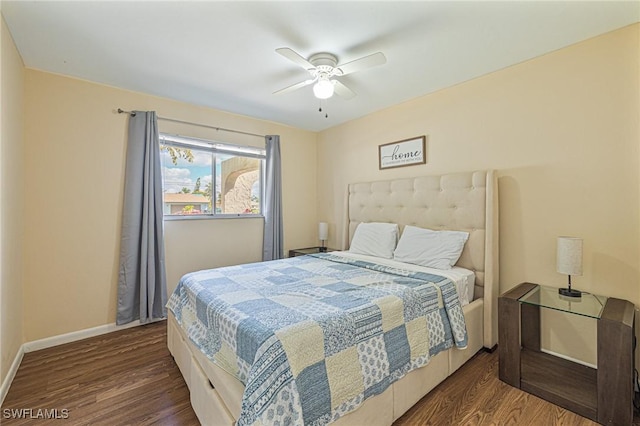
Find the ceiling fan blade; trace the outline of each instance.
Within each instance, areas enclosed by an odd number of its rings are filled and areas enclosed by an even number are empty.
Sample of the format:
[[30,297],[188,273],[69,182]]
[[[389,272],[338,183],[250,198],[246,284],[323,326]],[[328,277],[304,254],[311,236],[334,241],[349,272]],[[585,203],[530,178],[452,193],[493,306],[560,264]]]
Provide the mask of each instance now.
[[345,99],[351,99],[356,96],[356,93],[354,92],[345,85],[344,84],[337,80],[333,80],[334,84],[334,90],[336,94]]
[[279,90],[275,92],[272,93],[274,94],[279,94],[286,93],[294,91],[311,84],[315,82],[315,79],[309,79],[304,81],[303,81],[284,88]]
[[285,48],[280,48],[276,49],[276,52],[300,66],[307,70],[315,69],[315,66],[308,61],[303,57],[296,52],[289,48],[283,47]]
[[344,75],[348,74],[386,63],[386,58],[382,52],[378,52],[355,60],[338,66],[337,68],[343,72],[339,75]]

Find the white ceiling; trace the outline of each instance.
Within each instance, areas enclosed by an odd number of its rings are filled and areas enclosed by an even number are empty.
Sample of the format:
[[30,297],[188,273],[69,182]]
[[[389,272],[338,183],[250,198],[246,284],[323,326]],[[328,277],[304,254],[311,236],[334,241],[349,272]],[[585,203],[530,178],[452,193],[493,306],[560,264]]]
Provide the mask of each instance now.
[[[70,76],[286,124],[300,128],[318,131],[419,96],[489,73],[603,33],[640,21],[640,1],[535,1],[471,2],[449,1],[375,2],[365,1],[281,2],[103,1],[3,1],[1,10],[27,67]],[[318,52],[331,51],[344,63],[381,50],[387,57],[387,64],[342,77],[342,81],[358,94],[354,99],[345,100],[335,96],[324,103],[329,118],[318,112],[319,101],[313,97],[311,85],[292,93],[273,95],[274,91],[306,79],[308,73],[275,52],[278,47],[289,47],[306,57]]]

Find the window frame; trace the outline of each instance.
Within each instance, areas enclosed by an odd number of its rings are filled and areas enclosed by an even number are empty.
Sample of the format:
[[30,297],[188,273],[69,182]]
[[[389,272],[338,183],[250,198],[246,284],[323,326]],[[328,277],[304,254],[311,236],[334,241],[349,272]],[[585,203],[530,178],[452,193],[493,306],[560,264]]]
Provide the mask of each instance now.
[[[168,146],[185,149],[191,149],[209,152],[212,157],[211,172],[213,188],[212,188],[211,213],[203,214],[177,215],[168,215],[163,213],[163,220],[198,220],[221,219],[249,219],[264,218],[264,201],[266,170],[266,149],[250,146],[232,144],[191,137],[161,132],[159,134],[159,146]],[[216,154],[231,155],[241,157],[255,158],[261,160],[259,169],[260,183],[259,187],[260,201],[259,203],[260,213],[215,213],[215,204],[216,190],[221,188],[216,188],[215,179],[217,168]],[[164,189],[164,165],[162,165],[162,184]]]

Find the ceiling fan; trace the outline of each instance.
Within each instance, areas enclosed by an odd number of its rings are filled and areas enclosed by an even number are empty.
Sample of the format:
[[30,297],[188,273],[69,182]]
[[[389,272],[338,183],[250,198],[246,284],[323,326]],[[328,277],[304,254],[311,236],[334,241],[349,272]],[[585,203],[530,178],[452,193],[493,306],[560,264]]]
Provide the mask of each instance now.
[[287,93],[309,85],[314,84],[313,90],[316,97],[320,99],[326,99],[332,97],[334,92],[345,99],[352,99],[356,94],[350,89],[336,78],[372,67],[386,63],[386,58],[383,53],[379,52],[339,65],[337,63],[337,57],[332,54],[324,52],[315,54],[306,59],[290,48],[283,47],[276,49],[276,52],[308,71],[311,76],[311,78],[276,91],[274,94]]

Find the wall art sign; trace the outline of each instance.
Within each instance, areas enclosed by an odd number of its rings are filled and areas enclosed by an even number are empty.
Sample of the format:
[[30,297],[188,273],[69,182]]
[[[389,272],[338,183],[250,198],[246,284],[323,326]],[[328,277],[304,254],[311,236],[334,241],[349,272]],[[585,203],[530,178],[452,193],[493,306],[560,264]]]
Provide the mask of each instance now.
[[407,166],[426,163],[426,140],[425,136],[422,136],[413,138],[385,144],[379,146],[379,170],[390,168]]

